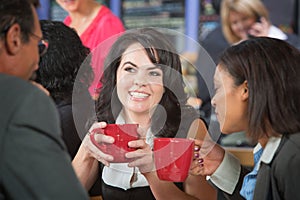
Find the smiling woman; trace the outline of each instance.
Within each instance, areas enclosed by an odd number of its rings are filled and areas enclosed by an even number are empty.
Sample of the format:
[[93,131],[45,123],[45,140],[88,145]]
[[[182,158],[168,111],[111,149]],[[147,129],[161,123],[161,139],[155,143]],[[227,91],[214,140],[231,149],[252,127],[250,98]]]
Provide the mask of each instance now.
[[[207,131],[203,122],[194,108],[187,105],[187,95],[184,90],[184,84],[179,56],[164,34],[152,28],[145,28],[128,31],[119,37],[113,45],[105,61],[104,73],[101,79],[102,86],[100,95],[96,105],[97,123],[94,125],[104,129],[107,124],[139,124],[139,139],[128,143],[129,147],[137,149],[125,155],[134,160],[128,163],[109,163],[114,160],[112,156],[99,151],[95,152],[95,146],[88,142],[89,137],[85,137],[81,150],[88,149],[88,152],[94,152],[93,156],[105,164],[102,174],[102,194],[104,199],[120,199],[145,200],[177,198],[182,199],[212,199],[216,198],[216,192],[206,181],[204,176],[190,176],[177,186],[171,182],[161,181],[153,168],[154,164],[152,155],[153,141],[155,137],[205,138]],[[113,138],[98,133],[97,142],[109,144],[113,143]],[[77,166],[87,165],[80,162]]]
[[[117,90],[118,96],[123,106],[125,113],[129,113],[129,109],[132,112],[148,112],[154,108],[159,102],[162,97],[163,91],[163,73],[161,69],[153,64],[147,56],[146,52],[140,44],[136,43],[129,46],[123,55],[123,59],[121,61],[120,66],[117,71]],[[146,126],[149,122],[145,122]]]
[[[184,91],[184,84],[181,69],[181,63],[178,55],[173,47],[165,36],[161,33],[151,28],[146,28],[125,32],[114,44],[106,60],[104,74],[101,80],[103,85],[102,91],[99,97],[97,108],[97,117],[99,122],[104,121],[108,123],[134,123],[139,124],[140,129],[145,130],[140,136],[145,139],[146,143],[139,147],[146,155],[151,154],[154,137],[194,137],[198,130],[202,131],[202,137],[206,133],[203,122],[197,117],[197,112],[191,107],[187,105],[187,95]],[[115,199],[118,194],[117,190],[124,191],[136,191],[137,199],[152,199],[160,197],[160,184],[153,184],[159,187],[149,187],[149,181],[153,181],[153,177],[157,178],[156,172],[145,170],[146,164],[138,164],[137,161],[128,164],[124,163],[118,164],[110,163],[110,167],[104,167],[102,176],[103,182],[103,197],[109,199]],[[202,185],[204,189],[206,183],[203,177],[189,177],[186,182],[196,180],[194,187]],[[190,189],[190,195],[197,197],[202,196],[201,192],[194,194],[192,188],[186,187]],[[171,186],[166,187],[172,191],[178,191],[177,187],[170,182]],[[192,134],[188,131],[193,124],[198,124],[191,130]],[[213,188],[210,188],[212,196],[214,196]],[[178,195],[187,195],[183,191]],[[129,197],[130,192],[123,194]]]

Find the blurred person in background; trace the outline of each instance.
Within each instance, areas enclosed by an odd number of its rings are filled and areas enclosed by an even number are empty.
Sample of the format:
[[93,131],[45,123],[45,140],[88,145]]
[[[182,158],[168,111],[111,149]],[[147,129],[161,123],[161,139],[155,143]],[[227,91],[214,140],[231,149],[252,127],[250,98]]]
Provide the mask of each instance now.
[[62,0],[55,0],[69,15],[64,19],[64,23],[69,26],[75,29],[80,37],[84,45],[89,48],[93,53],[93,61],[92,65],[94,73],[94,80],[91,85],[89,89],[91,96],[96,100],[99,94],[99,89],[101,85],[99,82],[102,72],[103,61],[105,57],[104,53],[101,48],[97,49],[98,45],[99,45],[107,39],[116,34],[122,33],[125,29],[121,20],[116,16],[112,13],[110,9],[95,0],[74,0],[70,1]]
[[295,34],[285,33],[275,26],[274,26],[270,20],[268,11],[262,1],[258,0],[222,0],[221,3],[220,18],[221,16],[220,25],[218,27],[206,36],[202,43],[203,46],[217,64],[220,55],[226,48],[250,37],[265,36],[279,39],[284,40],[295,46],[296,48],[300,48],[300,40]]

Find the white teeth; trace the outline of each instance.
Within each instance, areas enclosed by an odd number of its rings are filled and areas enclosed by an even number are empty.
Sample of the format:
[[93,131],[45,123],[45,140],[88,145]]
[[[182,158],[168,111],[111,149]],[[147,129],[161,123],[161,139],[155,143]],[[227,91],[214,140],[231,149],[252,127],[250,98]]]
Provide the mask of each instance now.
[[137,92],[130,92],[130,94],[132,97],[139,98],[145,98],[149,96],[148,94]]

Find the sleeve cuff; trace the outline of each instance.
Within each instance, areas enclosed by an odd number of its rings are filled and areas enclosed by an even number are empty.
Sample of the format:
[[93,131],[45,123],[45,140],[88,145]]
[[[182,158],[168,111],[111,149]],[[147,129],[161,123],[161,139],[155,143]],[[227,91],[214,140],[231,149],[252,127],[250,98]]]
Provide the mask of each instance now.
[[241,170],[241,166],[239,160],[230,153],[226,151],[225,152],[224,158],[222,162],[215,172],[209,177],[207,177],[212,183],[220,189],[229,194],[232,194],[238,182],[240,175]]

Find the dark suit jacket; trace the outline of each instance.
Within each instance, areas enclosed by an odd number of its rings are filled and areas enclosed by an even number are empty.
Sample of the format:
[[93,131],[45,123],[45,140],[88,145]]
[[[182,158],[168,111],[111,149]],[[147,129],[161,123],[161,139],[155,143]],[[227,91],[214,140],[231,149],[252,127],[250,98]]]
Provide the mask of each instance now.
[[[271,163],[267,163],[261,162],[261,163],[257,177],[253,200],[277,200],[284,199],[288,200],[292,199],[299,200],[300,198],[299,186],[300,174],[300,133],[294,133],[296,134],[284,135],[276,152],[270,162]],[[247,170],[243,168],[237,185],[232,195],[230,195],[220,190],[219,191],[219,199],[245,199],[239,195],[243,180],[243,177],[247,174]]]
[[259,171],[257,178],[257,181],[254,194],[254,200],[265,200],[269,199],[276,200],[282,199],[291,200],[289,199],[300,200],[300,188],[299,184],[300,176],[300,133],[291,134],[283,136],[282,140],[273,158],[270,163],[266,163],[262,162]]
[[48,96],[31,84],[18,78],[0,74],[0,111],[0,199],[88,199],[87,193],[78,180],[71,165],[71,161],[61,137],[60,125],[57,111],[55,106]]

